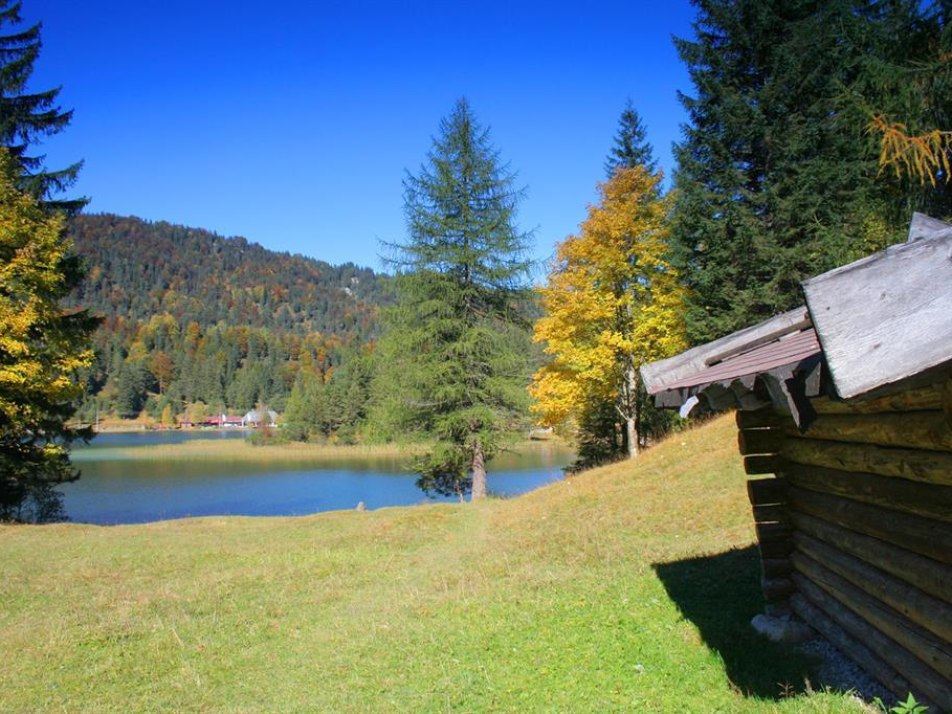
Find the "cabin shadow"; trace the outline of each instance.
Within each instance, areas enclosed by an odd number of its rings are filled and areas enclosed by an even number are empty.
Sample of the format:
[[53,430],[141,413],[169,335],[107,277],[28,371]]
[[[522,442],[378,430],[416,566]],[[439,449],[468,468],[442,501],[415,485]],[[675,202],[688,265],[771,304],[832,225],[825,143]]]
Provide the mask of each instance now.
[[774,643],[757,634],[750,624],[752,618],[763,611],[764,604],[759,582],[760,574],[759,557],[756,547],[752,547],[691,559],[653,565],[655,572],[684,617],[695,625],[706,645],[721,656],[729,681],[741,692],[748,696],[767,699],[780,699],[804,691],[809,677],[810,659],[791,646]]

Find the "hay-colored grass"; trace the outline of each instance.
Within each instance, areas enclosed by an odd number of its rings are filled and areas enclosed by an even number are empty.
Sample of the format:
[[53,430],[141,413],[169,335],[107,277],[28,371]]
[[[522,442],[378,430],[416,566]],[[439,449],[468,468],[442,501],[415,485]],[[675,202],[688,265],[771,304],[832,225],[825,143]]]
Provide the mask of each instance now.
[[638,462],[598,469],[511,500],[332,513],[300,518],[207,518],[118,527],[68,525],[0,528],[0,646],[5,663],[0,672],[0,711],[534,712],[860,712],[861,706],[845,694],[803,694],[806,663],[790,650],[758,639],[746,623],[761,607],[753,531],[730,417],[679,435],[646,453]]

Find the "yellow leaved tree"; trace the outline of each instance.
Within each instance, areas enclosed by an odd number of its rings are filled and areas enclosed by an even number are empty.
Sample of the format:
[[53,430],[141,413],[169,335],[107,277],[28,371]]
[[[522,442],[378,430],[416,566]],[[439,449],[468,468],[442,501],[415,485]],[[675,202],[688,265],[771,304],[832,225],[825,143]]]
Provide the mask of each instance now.
[[591,207],[579,233],[560,243],[547,286],[540,290],[545,315],[535,324],[534,337],[551,359],[534,376],[530,391],[535,400],[533,408],[541,424],[553,426],[573,421],[600,405],[609,404],[624,425],[622,435],[630,457],[635,457],[644,441],[641,426],[644,397],[638,370],[641,365],[676,353],[687,347],[683,317],[683,291],[675,271],[668,260],[668,217],[672,198],[660,196],[661,175],[641,166],[617,169],[610,180],[599,186],[600,201]]
[[81,266],[64,234],[64,215],[49,212],[35,199],[17,188],[17,164],[7,150],[0,147],[0,520],[55,520],[62,517],[59,495],[52,486],[77,477],[67,455],[70,442],[88,434],[67,424],[83,391],[82,374],[93,363],[90,336],[98,321],[83,311],[64,311],[59,305],[81,279]]

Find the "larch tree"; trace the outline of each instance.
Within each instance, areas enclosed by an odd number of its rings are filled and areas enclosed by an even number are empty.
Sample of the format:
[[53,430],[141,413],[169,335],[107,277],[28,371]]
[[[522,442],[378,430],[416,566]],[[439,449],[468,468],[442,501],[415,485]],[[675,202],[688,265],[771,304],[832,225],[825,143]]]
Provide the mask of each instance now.
[[391,246],[397,302],[383,314],[384,331],[377,352],[379,368],[374,387],[376,427],[391,435],[419,434],[434,442],[432,450],[416,464],[422,490],[462,496],[471,489],[473,500],[486,495],[486,465],[526,413],[530,350],[527,322],[523,314],[529,293],[527,286],[530,264],[526,256],[529,237],[516,226],[516,210],[522,192],[515,187],[515,178],[491,143],[488,129],[481,127],[464,98],[440,124],[440,132],[418,173],[405,176],[404,201],[408,236],[404,243]]
[[[33,149],[43,138],[61,132],[71,121],[73,111],[61,109],[57,104],[60,88],[36,92],[29,91],[28,83],[41,48],[40,23],[20,29],[22,3],[18,1],[0,0],[0,101],[0,146],[6,147],[19,166],[16,182],[17,188],[40,200],[46,208],[75,214],[87,203],[87,199],[64,199],[60,196],[77,178],[82,162],[78,162],[59,170],[47,170],[44,165],[45,156],[34,153]],[[6,26],[11,26],[11,31],[3,32]]]
[[600,201],[591,207],[578,235],[567,239],[558,246],[556,264],[540,294],[545,314],[535,325],[534,339],[542,343],[551,360],[535,374],[530,391],[535,400],[533,408],[543,424],[555,425],[581,417],[591,404],[611,403],[625,424],[625,441],[630,458],[638,455],[642,440],[639,366],[675,353],[686,347],[683,317],[683,293],[678,276],[668,260],[668,217],[672,199],[660,196],[661,175],[641,165],[631,168],[617,168],[609,181],[599,187]]
[[65,218],[60,214],[50,214],[37,199],[19,190],[19,166],[7,149],[0,148],[0,520],[54,520],[62,516],[58,494],[51,487],[77,477],[68,457],[69,443],[88,434],[67,424],[83,391],[80,375],[94,362],[89,337],[97,322],[84,311],[65,312],[59,305],[81,278],[79,261],[70,253],[71,245],[63,236]]

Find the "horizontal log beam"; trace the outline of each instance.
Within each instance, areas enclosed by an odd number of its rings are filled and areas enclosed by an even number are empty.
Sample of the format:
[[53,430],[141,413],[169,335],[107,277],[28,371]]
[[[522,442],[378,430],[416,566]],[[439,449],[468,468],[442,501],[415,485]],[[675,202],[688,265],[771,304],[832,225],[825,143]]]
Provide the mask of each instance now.
[[769,558],[761,560],[762,573],[765,578],[774,578],[787,576],[792,570],[792,565],[789,558]]
[[776,523],[789,524],[789,516],[787,507],[783,504],[774,504],[770,505],[759,505],[753,506],[753,514],[755,523]]
[[784,440],[784,433],[778,429],[761,428],[759,429],[746,429],[738,432],[738,447],[741,455],[766,454],[775,454],[779,452]]
[[787,499],[786,491],[787,483],[784,479],[776,478],[765,478],[748,480],[747,485],[749,499],[752,505],[755,506],[786,503]]
[[[900,670],[932,699],[940,703],[952,703],[952,644],[943,641],[882,604],[832,571],[801,553],[795,553],[793,557],[795,572],[792,577],[799,578],[798,573],[845,606],[860,618],[867,625],[863,629],[885,637],[921,661],[925,667]],[[798,578],[797,587],[802,584]]]
[[[796,567],[797,553],[802,553],[844,579],[867,594],[891,608],[910,621],[930,632],[945,643],[950,652],[950,667],[952,667],[952,605],[931,596],[916,587],[833,547],[803,533],[794,535],[795,551],[793,558]],[[952,680],[952,669],[948,674]]]
[[865,414],[889,412],[902,412],[924,410],[937,410],[941,408],[941,384],[934,384],[919,388],[905,391],[892,395],[864,401],[853,400],[849,401],[834,400],[827,397],[818,397],[810,400],[811,405],[818,414]]
[[805,513],[857,532],[877,538],[941,562],[952,564],[952,524],[936,521],[894,511],[827,494],[822,494],[790,486],[788,490],[792,511]]
[[761,587],[764,597],[768,602],[781,601],[788,599],[795,589],[793,582],[790,578],[762,578],[761,583]]
[[952,522],[952,485],[946,486],[912,481],[901,478],[865,473],[856,473],[815,466],[806,466],[790,463],[785,469],[786,478],[792,485],[814,491],[828,493],[933,519]]
[[803,437],[817,440],[899,447],[947,452],[952,452],[952,427],[941,410],[895,413],[843,415],[830,415],[820,416],[812,422],[803,435],[792,423],[783,429],[788,437]]
[[875,538],[852,531],[803,513],[793,513],[792,517],[796,530],[833,546],[865,562],[873,565],[907,582],[915,584],[921,591],[952,605],[952,566],[915,553]]
[[744,464],[745,472],[749,475],[775,474],[781,472],[783,467],[783,459],[776,455],[754,455],[744,457]]
[[791,421],[791,417],[780,414],[772,406],[755,410],[738,410],[736,413],[736,422],[739,429],[774,428],[779,428]]
[[[890,664],[883,660],[873,647],[873,643],[865,644],[855,637],[844,627],[843,622],[858,622],[860,619],[816,586],[806,588],[812,597],[807,597],[801,592],[790,597],[790,608],[801,618],[808,623],[841,651],[853,660],[888,689],[898,696],[904,696],[914,689],[913,685]],[[919,692],[915,693],[921,703],[931,708],[934,706]]]
[[952,485],[952,453],[881,447],[873,445],[838,443],[813,439],[787,438],[781,450],[782,456],[788,461],[804,465],[818,466],[851,472],[871,473],[883,476],[892,476],[941,485]]

